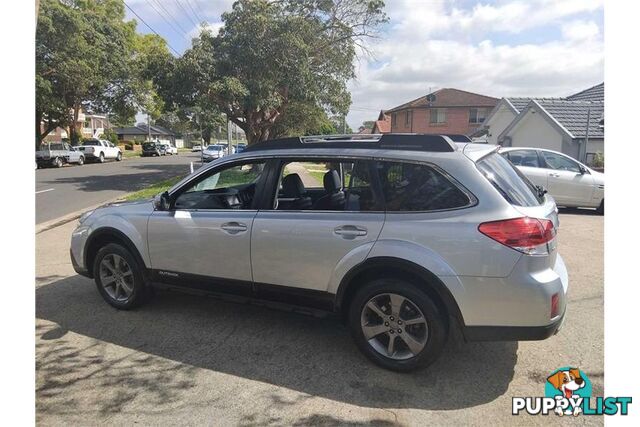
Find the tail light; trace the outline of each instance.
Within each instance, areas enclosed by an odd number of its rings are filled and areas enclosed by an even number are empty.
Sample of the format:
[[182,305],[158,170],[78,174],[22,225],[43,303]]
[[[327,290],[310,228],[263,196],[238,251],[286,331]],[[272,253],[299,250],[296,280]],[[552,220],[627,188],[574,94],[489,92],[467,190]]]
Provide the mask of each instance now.
[[481,223],[478,229],[481,233],[498,242],[504,245],[526,254],[548,254],[547,243],[555,238],[556,231],[552,221],[545,219],[539,219],[527,217]]
[[552,319],[557,316],[559,315],[559,301],[560,297],[559,293],[556,293],[552,295],[551,302],[551,309],[550,318]]

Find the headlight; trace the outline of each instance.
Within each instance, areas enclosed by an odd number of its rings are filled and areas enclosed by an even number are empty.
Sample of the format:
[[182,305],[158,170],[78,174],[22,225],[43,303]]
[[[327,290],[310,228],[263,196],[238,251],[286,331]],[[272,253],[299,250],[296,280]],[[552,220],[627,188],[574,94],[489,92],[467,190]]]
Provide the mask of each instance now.
[[89,216],[94,213],[95,210],[91,210],[82,214],[79,219],[79,224],[80,224],[84,223]]

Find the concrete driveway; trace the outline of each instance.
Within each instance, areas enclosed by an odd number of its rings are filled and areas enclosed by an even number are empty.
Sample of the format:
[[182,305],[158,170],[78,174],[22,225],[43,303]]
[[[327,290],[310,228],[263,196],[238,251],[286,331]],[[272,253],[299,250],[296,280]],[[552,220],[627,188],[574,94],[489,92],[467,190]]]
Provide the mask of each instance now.
[[450,343],[439,361],[429,369],[411,374],[397,374],[375,367],[358,352],[345,327],[334,319],[321,319],[259,307],[172,293],[159,293],[152,303],[132,312],[119,312],[102,301],[91,280],[75,275],[68,260],[68,243],[73,224],[68,224],[37,235],[36,322],[37,424],[95,424],[324,425],[372,425],[546,424],[550,421],[575,424],[603,424],[598,417],[554,418],[510,415],[512,396],[542,396],[545,379],[552,370],[567,365],[580,367],[592,380],[595,396],[603,393],[603,218],[583,211],[561,212],[560,249],[570,272],[569,313],[564,327],[558,335],[542,342],[500,343]]

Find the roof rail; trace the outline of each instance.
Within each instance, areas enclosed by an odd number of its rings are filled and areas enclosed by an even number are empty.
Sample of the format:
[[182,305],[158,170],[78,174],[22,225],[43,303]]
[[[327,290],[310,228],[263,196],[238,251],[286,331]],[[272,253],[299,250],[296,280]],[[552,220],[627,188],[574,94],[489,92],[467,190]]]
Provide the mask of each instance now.
[[334,148],[367,149],[410,150],[417,151],[450,152],[456,151],[456,147],[452,139],[447,135],[425,134],[351,134],[349,135],[325,135],[293,137],[263,141],[248,146],[244,151],[256,151],[276,149],[315,148]]

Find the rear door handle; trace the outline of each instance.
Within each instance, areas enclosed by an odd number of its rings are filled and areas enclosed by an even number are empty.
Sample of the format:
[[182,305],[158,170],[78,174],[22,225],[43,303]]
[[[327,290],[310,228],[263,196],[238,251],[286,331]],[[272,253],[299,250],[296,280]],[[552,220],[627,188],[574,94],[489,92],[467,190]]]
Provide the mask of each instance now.
[[344,225],[335,228],[334,233],[341,236],[346,239],[352,239],[356,237],[363,236],[367,235],[367,230],[366,228],[353,225]]
[[247,227],[245,224],[236,222],[229,222],[221,225],[221,229],[228,233],[229,234],[237,234],[242,232],[247,231]]
[[556,173],[550,173],[549,176],[554,177],[559,177],[560,175]]

